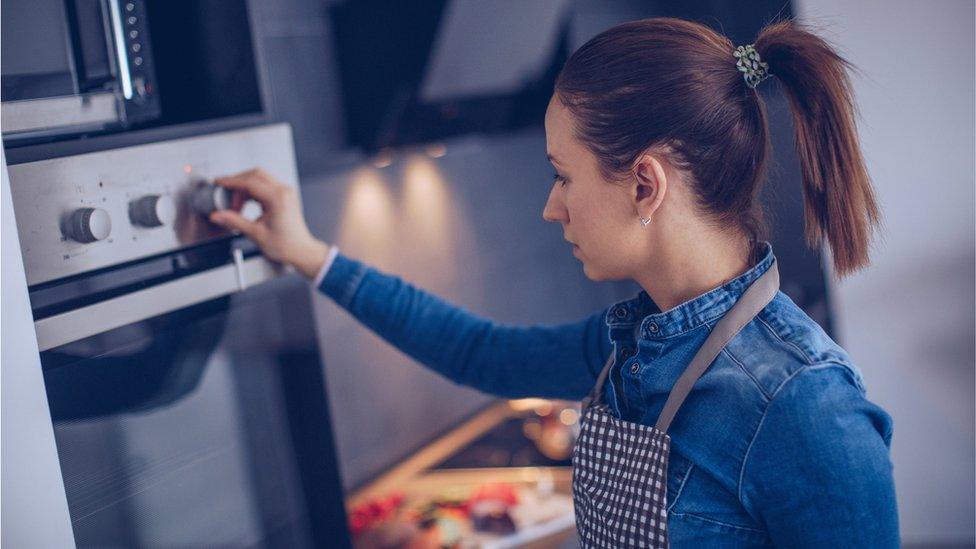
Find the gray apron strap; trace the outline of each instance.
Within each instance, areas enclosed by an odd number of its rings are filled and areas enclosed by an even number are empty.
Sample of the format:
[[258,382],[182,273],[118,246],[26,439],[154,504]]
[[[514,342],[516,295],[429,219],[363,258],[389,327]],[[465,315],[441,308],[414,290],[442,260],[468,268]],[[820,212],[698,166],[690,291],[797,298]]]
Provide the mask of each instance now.
[[[773,299],[779,288],[779,274],[775,259],[769,269],[754,282],[749,287],[735,304],[717,324],[672,389],[655,427],[666,433],[676,413],[696,382],[729,341],[746,325]],[[614,362],[615,354],[612,353],[598,376],[595,386],[582,402],[583,411],[592,404],[599,404],[602,400],[604,383]],[[641,324],[637,323],[635,334]]]
[[602,389],[610,369],[613,364],[615,356],[615,353],[612,352],[605,365],[599,374],[595,385],[587,397],[582,400],[582,410],[586,410],[591,404],[599,404],[602,399]]
[[775,296],[779,287],[779,274],[775,259],[769,269],[750,286],[730,310],[719,321],[672,389],[654,428],[666,433],[676,413],[690,392],[694,384],[710,365],[729,341],[759,313]]

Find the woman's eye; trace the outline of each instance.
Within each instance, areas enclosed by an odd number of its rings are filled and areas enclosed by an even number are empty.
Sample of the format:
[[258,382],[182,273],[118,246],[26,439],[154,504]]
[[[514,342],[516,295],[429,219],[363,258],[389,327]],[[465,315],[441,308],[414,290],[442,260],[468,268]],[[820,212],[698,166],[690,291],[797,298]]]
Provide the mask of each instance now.
[[553,177],[554,182],[561,182],[564,186],[566,182],[566,179],[558,174],[559,173],[555,173],[554,172]]

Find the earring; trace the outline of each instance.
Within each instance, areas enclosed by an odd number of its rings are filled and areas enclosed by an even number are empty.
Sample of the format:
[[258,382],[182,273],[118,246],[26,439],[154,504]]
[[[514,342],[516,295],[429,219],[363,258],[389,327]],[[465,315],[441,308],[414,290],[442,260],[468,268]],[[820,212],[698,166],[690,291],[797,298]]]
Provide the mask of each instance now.
[[641,222],[644,227],[646,227],[650,222],[650,218],[644,219],[642,216],[641,218]]

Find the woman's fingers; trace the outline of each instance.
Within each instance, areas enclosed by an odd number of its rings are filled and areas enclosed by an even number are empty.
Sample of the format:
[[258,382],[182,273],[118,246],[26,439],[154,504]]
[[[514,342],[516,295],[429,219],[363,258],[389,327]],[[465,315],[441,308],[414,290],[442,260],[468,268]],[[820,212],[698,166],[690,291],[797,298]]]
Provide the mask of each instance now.
[[[274,203],[278,191],[277,187],[283,185],[269,176],[259,168],[228,176],[216,178],[213,183],[234,190],[237,196],[239,191],[259,201],[266,208]],[[239,200],[235,196],[235,203]]]
[[209,217],[211,222],[224,227],[239,231],[253,240],[257,241],[258,232],[261,230],[260,224],[254,221],[250,221],[235,211],[228,209],[218,210],[211,213]]
[[250,194],[245,191],[230,189],[231,193],[231,200],[230,209],[236,212],[240,212],[247,201],[251,200]]
[[278,197],[282,194],[279,188],[286,185],[277,181],[260,168],[256,168],[244,172],[214,179],[214,183],[233,191],[230,207],[224,210],[218,210],[210,214],[210,220],[219,225],[241,232],[256,242],[261,240],[258,233],[262,230],[261,220],[252,221],[239,214],[246,201],[253,198],[260,202],[263,210],[272,211],[280,206]]
[[[210,217],[213,223],[243,233],[257,244],[268,258],[297,265],[307,262],[311,252],[319,252],[324,244],[313,237],[304,222],[297,188],[280,182],[260,168],[217,179],[214,182],[233,192],[230,208],[213,212]],[[261,216],[252,221],[239,213],[243,204],[250,197],[260,202],[263,210]]]

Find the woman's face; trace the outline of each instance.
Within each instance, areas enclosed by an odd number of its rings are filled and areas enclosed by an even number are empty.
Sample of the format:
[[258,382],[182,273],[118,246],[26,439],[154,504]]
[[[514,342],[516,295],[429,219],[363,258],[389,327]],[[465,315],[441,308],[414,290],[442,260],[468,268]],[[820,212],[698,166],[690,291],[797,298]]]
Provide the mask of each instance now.
[[555,94],[548,107],[545,118],[547,154],[555,170],[553,186],[543,212],[544,220],[562,224],[564,238],[574,245],[573,253],[583,264],[584,273],[592,280],[617,280],[630,277],[631,264],[640,245],[639,232],[640,224],[635,203],[630,196],[636,186],[607,182],[599,171],[596,158],[575,135],[572,115]]

